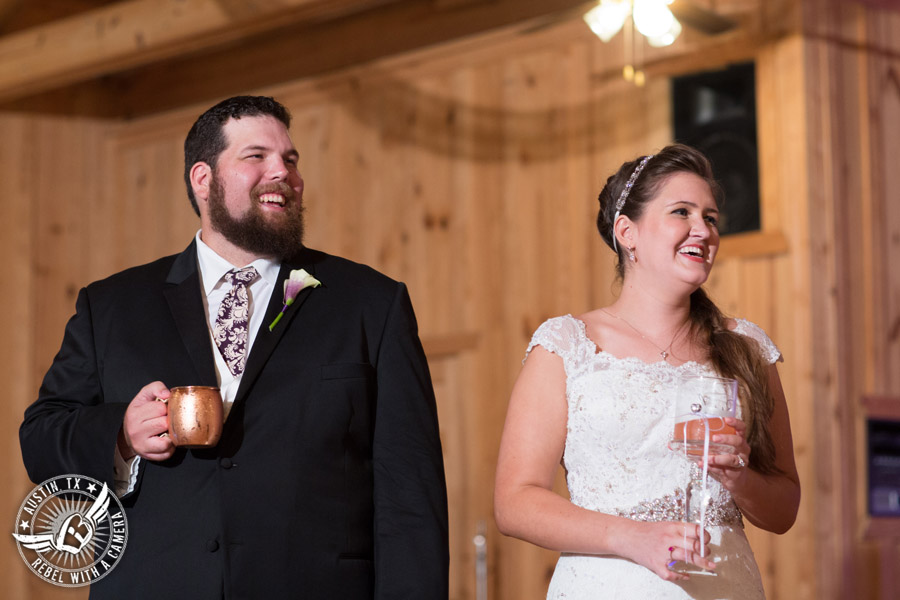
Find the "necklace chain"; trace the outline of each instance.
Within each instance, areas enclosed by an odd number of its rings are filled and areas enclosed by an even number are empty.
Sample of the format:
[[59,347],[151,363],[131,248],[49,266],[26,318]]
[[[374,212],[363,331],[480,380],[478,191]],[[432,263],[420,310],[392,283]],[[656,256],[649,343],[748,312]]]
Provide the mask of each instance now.
[[627,320],[623,317],[615,314],[601,307],[602,311],[610,316],[623,322],[642,338],[657,349],[661,358],[665,361],[671,352],[671,349],[680,332],[688,321],[686,321],[677,328],[668,346],[664,349],[659,346],[652,340],[635,327]]

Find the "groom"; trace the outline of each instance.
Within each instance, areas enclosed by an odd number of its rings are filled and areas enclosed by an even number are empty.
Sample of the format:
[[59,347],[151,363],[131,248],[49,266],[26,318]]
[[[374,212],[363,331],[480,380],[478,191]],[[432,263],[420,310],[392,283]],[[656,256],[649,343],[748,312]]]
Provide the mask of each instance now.
[[[185,178],[190,200],[200,219],[200,230],[185,251],[92,283],[80,292],[60,349],[19,431],[28,476],[36,483],[63,474],[83,474],[114,486],[126,509],[130,536],[121,560],[106,578],[92,585],[91,598],[171,598],[437,599],[448,597],[448,547],[446,492],[436,410],[430,378],[406,287],[367,267],[303,246],[303,185],[286,109],[272,98],[240,96],[223,101],[201,115],[185,140]],[[218,446],[197,451],[174,447],[166,431],[168,387],[205,384],[221,388],[227,416]],[[273,326],[284,305],[284,281],[301,268],[313,278]]]

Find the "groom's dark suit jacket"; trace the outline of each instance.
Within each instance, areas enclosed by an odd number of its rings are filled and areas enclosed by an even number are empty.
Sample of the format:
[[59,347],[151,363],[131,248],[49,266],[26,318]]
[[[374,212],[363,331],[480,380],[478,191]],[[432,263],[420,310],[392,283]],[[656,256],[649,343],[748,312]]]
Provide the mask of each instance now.
[[[207,450],[179,450],[166,462],[141,461],[136,489],[123,498],[130,533],[124,555],[108,576],[93,585],[91,598],[142,599],[294,598],[339,600],[405,598],[420,600],[447,598],[448,554],[446,489],[433,390],[406,287],[367,267],[306,248],[297,259],[283,265],[218,447]],[[217,383],[194,245],[185,251],[93,283],[80,292],[60,350],[44,380],[37,401],[27,409],[19,435],[28,476],[37,483],[62,474],[83,474],[111,484],[114,449],[127,404],[143,386],[157,379],[170,386]],[[304,268],[322,282],[322,287],[303,290],[272,333],[268,327],[282,307],[282,283],[292,269]]]

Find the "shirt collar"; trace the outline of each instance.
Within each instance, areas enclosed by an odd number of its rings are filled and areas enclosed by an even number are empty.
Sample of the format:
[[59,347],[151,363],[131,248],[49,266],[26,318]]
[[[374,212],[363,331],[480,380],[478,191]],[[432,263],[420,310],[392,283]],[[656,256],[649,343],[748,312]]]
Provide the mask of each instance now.
[[[198,266],[200,270],[204,292],[207,297],[221,281],[224,275],[235,268],[234,266],[203,242],[200,235],[201,231],[199,229],[195,236],[197,251]],[[277,281],[280,270],[280,262],[264,258],[259,258],[247,265],[255,267],[260,276],[265,282],[274,287]]]

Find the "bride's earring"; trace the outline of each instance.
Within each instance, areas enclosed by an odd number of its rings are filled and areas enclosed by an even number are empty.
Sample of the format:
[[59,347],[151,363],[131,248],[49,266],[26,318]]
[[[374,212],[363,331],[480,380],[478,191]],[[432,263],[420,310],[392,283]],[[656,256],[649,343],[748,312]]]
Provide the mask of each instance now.
[[629,260],[632,262],[637,262],[636,259],[635,252],[635,248],[627,248],[628,256]]

